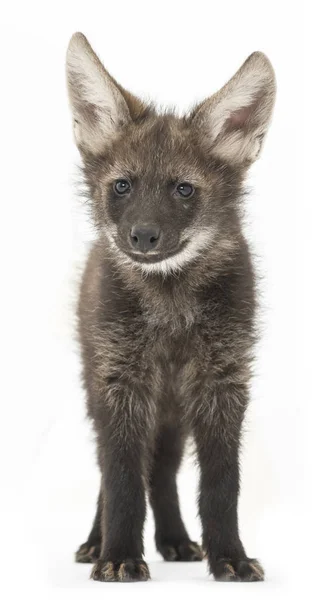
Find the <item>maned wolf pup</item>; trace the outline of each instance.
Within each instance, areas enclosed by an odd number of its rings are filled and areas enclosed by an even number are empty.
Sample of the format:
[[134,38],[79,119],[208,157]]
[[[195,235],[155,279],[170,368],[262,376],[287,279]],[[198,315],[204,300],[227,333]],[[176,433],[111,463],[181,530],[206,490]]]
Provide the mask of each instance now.
[[[91,251],[82,282],[79,306],[79,328],[88,411],[96,430],[101,482],[96,517],[88,539],[75,554],[78,562],[95,562],[91,578],[102,581],[141,581],[149,579],[149,570],[143,559],[143,533],[147,490],[155,516],[157,549],[167,561],[200,561],[205,551],[211,573],[220,581],[261,581],[265,573],[257,560],[248,558],[238,534],[237,504],[239,488],[238,456],[243,418],[248,402],[248,388],[255,335],[254,322],[254,279],[250,256],[241,229],[240,207],[246,170],[258,156],[269,125],[275,97],[274,73],[268,59],[259,52],[252,54],[235,75],[218,93],[208,98],[182,119],[170,113],[160,114],[120,86],[107,72],[83,35],[77,32],[71,39],[67,54],[67,78],[76,142],[81,153],[93,219],[99,236]],[[200,470],[199,509],[203,533],[203,550],[190,540],[179,511],[176,476],[188,434],[194,437]]]

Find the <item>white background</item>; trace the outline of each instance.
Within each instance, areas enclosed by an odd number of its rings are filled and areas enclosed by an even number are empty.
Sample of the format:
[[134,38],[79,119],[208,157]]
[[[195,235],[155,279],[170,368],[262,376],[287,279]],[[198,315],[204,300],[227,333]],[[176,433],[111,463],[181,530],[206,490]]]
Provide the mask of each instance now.
[[[196,595],[207,597],[293,598],[293,592],[318,595],[320,584],[321,518],[320,462],[321,450],[321,282],[321,36],[318,2],[229,1],[223,2],[111,1],[29,2],[3,2],[1,10],[0,132],[1,174],[0,234],[1,252],[1,439],[1,593],[31,592],[35,598],[44,596],[88,597],[95,592],[117,597]],[[79,360],[73,337],[73,313],[80,268],[92,234],[74,187],[79,160],[73,141],[65,87],[64,59],[70,35],[77,30],[84,32],[112,74],[135,93],[184,109],[220,88],[254,49],[266,52],[276,69],[278,92],[274,121],[261,159],[252,169],[249,182],[253,191],[247,203],[247,232],[256,255],[261,281],[263,338],[260,346],[244,442],[240,510],[241,535],[249,554],[261,558],[268,577],[264,584],[221,584],[211,581],[204,564],[164,564],[154,550],[151,514],[146,525],[146,555],[153,578],[152,582],[125,586],[88,581],[90,566],[73,563],[73,553],[89,532],[98,488],[98,477],[89,423],[85,420],[84,399],[79,383]],[[187,458],[179,477],[183,513],[193,539],[201,539],[195,497],[197,475],[192,459]]]

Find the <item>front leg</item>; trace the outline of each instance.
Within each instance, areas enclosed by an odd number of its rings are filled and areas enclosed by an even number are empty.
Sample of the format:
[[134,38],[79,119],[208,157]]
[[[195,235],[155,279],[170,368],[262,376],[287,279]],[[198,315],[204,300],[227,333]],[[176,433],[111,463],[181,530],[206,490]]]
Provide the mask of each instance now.
[[100,406],[96,411],[95,422],[98,434],[99,460],[102,473],[102,544],[100,557],[92,572],[92,579],[106,582],[113,581],[144,581],[150,578],[148,568],[143,559],[143,528],[146,511],[145,486],[147,474],[147,461],[154,423],[154,415],[152,401],[139,389],[132,385],[125,386],[114,382],[108,388]]
[[218,581],[260,581],[264,579],[264,572],[258,560],[248,558],[239,537],[237,508],[239,489],[239,467],[238,456],[242,421],[248,399],[247,386],[240,384],[229,384],[221,383],[206,392],[206,397],[200,399],[198,409],[195,410],[194,431],[201,471],[199,507],[203,531],[203,544],[208,558],[210,571]]

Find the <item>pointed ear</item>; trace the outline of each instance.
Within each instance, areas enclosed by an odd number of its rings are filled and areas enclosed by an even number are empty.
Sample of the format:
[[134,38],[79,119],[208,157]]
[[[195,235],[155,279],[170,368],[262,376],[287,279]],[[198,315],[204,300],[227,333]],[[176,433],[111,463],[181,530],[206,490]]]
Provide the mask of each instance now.
[[68,46],[66,63],[68,92],[74,121],[74,132],[77,145],[81,151],[97,155],[102,154],[120,128],[131,120],[129,107],[120,88],[112,77],[107,72],[92,49],[85,36],[80,33],[75,33],[72,37]]
[[192,124],[202,136],[202,142],[210,153],[232,163],[247,166],[257,158],[269,126],[275,99],[275,79],[273,69],[267,57],[259,52],[254,52],[245,62],[230,81],[217,93],[202,103],[192,114]]

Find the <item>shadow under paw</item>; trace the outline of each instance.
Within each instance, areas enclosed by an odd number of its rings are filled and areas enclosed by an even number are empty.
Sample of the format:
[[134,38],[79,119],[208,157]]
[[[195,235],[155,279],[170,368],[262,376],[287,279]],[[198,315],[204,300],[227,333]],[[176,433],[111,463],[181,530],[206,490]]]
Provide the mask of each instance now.
[[100,553],[100,545],[94,545],[87,542],[82,544],[79,548],[75,554],[75,561],[79,563],[94,563],[98,560]]
[[185,540],[178,543],[170,543],[172,542],[162,543],[158,544],[158,550],[166,561],[180,561],[185,562],[201,561],[204,557],[204,553],[200,546],[197,543],[190,540]]
[[147,581],[150,577],[148,566],[142,559],[134,559],[128,558],[121,562],[103,561],[99,559],[94,566],[91,574],[91,578],[97,581],[106,582],[128,582]]
[[259,562],[255,559],[248,559],[248,558],[237,560],[232,560],[228,558],[222,558],[217,560],[211,570],[213,573],[216,580],[228,582],[236,581],[243,582],[256,582],[264,580],[264,571]]

